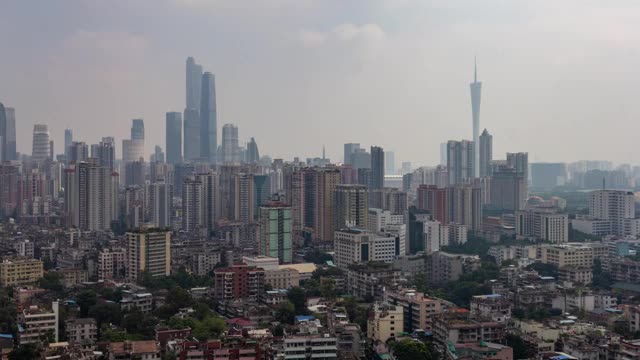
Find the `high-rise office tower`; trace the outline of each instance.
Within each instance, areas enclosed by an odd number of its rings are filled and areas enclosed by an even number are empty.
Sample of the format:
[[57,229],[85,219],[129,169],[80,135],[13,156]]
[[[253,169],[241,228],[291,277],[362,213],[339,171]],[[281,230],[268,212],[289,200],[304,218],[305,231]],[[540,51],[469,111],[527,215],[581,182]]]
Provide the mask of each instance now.
[[35,124],[33,130],[32,155],[32,160],[39,162],[45,161],[45,160],[50,158],[50,154],[49,133],[47,125],[43,124]]
[[145,188],[138,185],[134,185],[125,187],[124,200],[124,212],[127,229],[136,229],[143,225],[145,221],[145,216],[147,205]]
[[184,163],[174,164],[173,182],[174,188],[174,194],[178,197],[182,197],[182,193],[183,185],[185,177],[193,174],[194,170],[194,166],[191,164]]
[[368,208],[376,208],[388,211],[393,215],[403,215],[408,206],[407,199],[407,193],[399,190],[396,188],[388,188],[373,190],[369,191],[369,199]]
[[7,138],[6,133],[7,123],[7,119],[6,110],[3,104],[0,102],[0,159],[4,161],[6,158],[6,154],[7,148],[6,144]]
[[481,188],[466,184],[452,186],[447,188],[447,219],[449,222],[466,225],[469,230],[476,232],[481,230],[482,224],[482,193]]
[[507,165],[515,170],[515,171],[523,176],[526,183],[528,183],[528,152],[520,152],[518,153],[507,153]]
[[236,125],[230,124],[225,124],[222,129],[222,137],[221,156],[220,161],[223,163],[231,163],[240,162],[239,156],[239,140],[238,129]]
[[242,173],[235,175],[234,180],[235,183],[234,188],[234,200],[235,220],[244,223],[253,222],[254,218],[255,201],[254,182],[252,174]]
[[127,270],[127,278],[133,281],[138,280],[142,273],[148,274],[153,277],[170,276],[171,260],[170,243],[171,235],[170,231],[150,231],[143,229],[126,233],[128,265]]
[[607,190],[603,189],[590,192],[589,197],[589,217],[593,219],[606,220],[610,222],[610,234],[623,235],[625,232],[625,219],[632,219],[636,218],[635,201],[634,193],[621,190]]
[[72,129],[65,129],[64,136],[64,148],[65,160],[68,165],[71,157],[70,152],[70,147],[72,146],[73,140],[73,133]]
[[200,107],[201,85],[203,68],[195,62],[194,57],[188,57],[186,61],[186,109],[191,109],[199,111]]
[[88,145],[84,142],[72,142],[66,150],[68,154],[67,163],[77,163],[87,161],[89,157],[89,149]]
[[54,141],[53,140],[49,140],[49,158],[51,159],[55,159]]
[[206,211],[204,197],[205,193],[203,184],[200,178],[190,175],[184,178],[182,189],[182,231],[191,232],[206,225],[205,221]]
[[165,182],[157,182],[148,185],[148,212],[150,220],[154,225],[155,227],[162,228],[166,228],[171,227],[172,223],[173,208],[172,204],[173,194],[173,186]]
[[219,178],[220,190],[220,210],[219,215],[221,219],[231,220],[235,219],[235,190],[236,183],[234,177],[242,172],[241,166],[237,164],[223,164],[220,168]]
[[97,231],[110,229],[111,222],[118,219],[119,206],[118,195],[119,177],[108,168],[85,162],[80,162],[65,171],[65,209],[71,224],[82,230]]
[[250,140],[247,144],[246,149],[246,162],[250,164],[254,164],[258,162],[260,158],[258,147],[256,142],[254,138],[252,136]]
[[212,164],[217,164],[217,114],[216,105],[215,76],[209,72],[205,72],[202,76],[201,88],[200,125],[200,148],[201,146],[200,157],[204,160]]
[[135,161],[139,161],[141,158],[144,159],[144,142],[140,140],[123,139],[122,144],[123,147],[122,152],[122,159],[125,164],[129,162]]
[[143,159],[136,161],[132,161],[125,164],[125,186],[137,185],[142,186],[145,184],[145,163]]
[[292,263],[292,226],[291,207],[279,202],[272,202],[260,206],[258,218],[261,225],[260,227],[259,244],[258,246],[260,255],[268,256],[278,258],[280,263]]
[[448,148],[447,143],[441,143],[440,146],[440,165],[445,166],[447,165],[447,152]]
[[200,122],[199,110],[193,109],[186,109],[184,112],[184,160],[195,160],[200,158],[201,145]]
[[353,160],[353,154],[357,151],[355,150],[360,149],[360,144],[358,143],[346,143],[345,145],[344,143],[343,163],[346,164],[350,165],[354,165]]
[[367,189],[364,185],[346,184],[340,184],[335,187],[334,221],[335,230],[339,230],[350,227],[354,227],[364,229],[368,229],[368,194]]
[[218,214],[220,205],[219,198],[219,182],[217,174],[210,172],[186,176],[184,179],[182,193],[182,230],[187,232],[204,229],[209,233],[213,230],[215,223],[219,218]]
[[202,83],[202,66],[195,63],[195,61],[192,57],[188,57],[186,63],[186,103],[184,113],[184,160],[191,160],[199,159],[201,155],[200,115]]
[[5,107],[1,102],[0,104],[0,160],[4,161],[11,160],[17,160],[16,147],[15,109],[10,107]]
[[384,169],[385,159],[384,152],[383,148],[375,146],[371,146],[371,189],[380,189],[384,187]]
[[143,119],[133,119],[132,121],[131,134],[131,139],[134,140],[144,140],[145,138],[145,134],[144,123]]
[[395,160],[395,156],[394,152],[388,151],[386,151],[384,155],[385,169],[385,174],[390,175],[395,175],[396,173]]
[[115,156],[115,141],[113,137],[103,137],[99,144],[93,144],[91,147],[91,157],[97,160],[98,165],[112,169],[114,168]]
[[447,159],[448,181],[450,185],[466,183],[474,177],[475,171],[474,172],[475,147],[473,142],[468,140],[456,141],[452,140],[447,143]]
[[270,202],[272,193],[271,190],[271,179],[269,175],[253,175],[254,205],[254,216],[259,216],[258,207],[266,204]]
[[435,185],[419,185],[417,192],[417,202],[416,206],[418,209],[427,211],[432,215],[433,219],[438,221],[443,224],[448,224],[447,197],[447,188],[439,188]]
[[473,138],[475,149],[475,156],[473,161],[475,169],[474,175],[475,177],[479,176],[479,137],[480,119],[480,115],[481,95],[482,83],[477,81],[477,67],[474,60],[474,81],[470,85],[471,102],[472,110]]
[[182,160],[182,114],[178,112],[166,112],[166,157],[167,163],[174,164],[180,163]]
[[154,152],[151,156],[150,158],[150,162],[161,163],[165,162],[165,154],[162,150],[162,148],[158,145],[157,144],[154,148]]
[[507,166],[501,166],[493,174],[490,182],[489,201],[493,208],[513,212],[524,209],[527,198],[527,184],[523,174],[515,170],[517,169]]
[[491,161],[493,160],[492,155],[492,136],[488,132],[486,128],[482,133],[479,138],[479,152],[480,150],[479,159],[479,177],[486,177],[491,175]]

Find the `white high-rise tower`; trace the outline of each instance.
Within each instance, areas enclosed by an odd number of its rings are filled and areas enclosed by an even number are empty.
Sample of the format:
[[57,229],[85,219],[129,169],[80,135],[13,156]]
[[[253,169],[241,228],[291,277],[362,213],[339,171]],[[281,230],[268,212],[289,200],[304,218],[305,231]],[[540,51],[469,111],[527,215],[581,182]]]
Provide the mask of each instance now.
[[475,159],[474,163],[475,169],[475,176],[478,177],[480,169],[479,158],[480,151],[479,146],[480,111],[482,83],[477,81],[477,67],[474,59],[474,82],[470,83],[471,104],[472,110],[473,138],[475,149]]

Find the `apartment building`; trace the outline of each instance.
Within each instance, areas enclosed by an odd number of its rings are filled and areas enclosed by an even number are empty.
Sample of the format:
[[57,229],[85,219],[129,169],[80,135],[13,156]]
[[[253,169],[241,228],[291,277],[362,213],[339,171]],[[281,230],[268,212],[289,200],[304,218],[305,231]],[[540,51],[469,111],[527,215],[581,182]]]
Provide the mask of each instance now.
[[5,259],[0,262],[0,286],[15,286],[26,285],[35,283],[39,279],[43,277],[43,264],[41,260],[26,258],[12,258],[8,259]]

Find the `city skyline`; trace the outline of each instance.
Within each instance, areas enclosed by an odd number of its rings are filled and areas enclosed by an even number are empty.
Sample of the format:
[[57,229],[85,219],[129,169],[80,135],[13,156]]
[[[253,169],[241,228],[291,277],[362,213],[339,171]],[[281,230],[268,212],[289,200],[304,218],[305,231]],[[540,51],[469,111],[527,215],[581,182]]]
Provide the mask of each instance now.
[[[161,44],[160,39],[168,34],[153,23],[144,31],[132,20],[145,9],[120,2],[110,6],[69,2],[42,5],[54,19],[65,18],[65,27],[44,18],[42,26],[51,30],[47,45],[37,38],[29,49],[16,45],[22,38],[9,31],[0,36],[14,50],[0,61],[0,76],[7,80],[0,85],[0,99],[6,107],[16,108],[18,151],[28,154],[33,124],[48,124],[53,142],[63,144],[64,128],[74,129],[74,138],[95,144],[103,134],[126,140],[131,118],[143,118],[149,129],[144,153],[151,154],[155,145],[163,145],[165,112],[184,111],[184,59],[191,55],[217,78],[218,124],[233,123],[241,129],[241,144],[255,136],[264,153],[276,158],[319,157],[324,143],[328,158],[339,161],[343,143],[353,142],[393,149],[397,159],[420,165],[437,164],[439,144],[451,139],[472,139],[468,90],[472,57],[477,54],[485,82],[481,128],[487,128],[495,137],[495,153],[502,154],[508,150],[529,152],[532,162],[601,159],[636,163],[629,145],[636,130],[633,92],[636,76],[631,67],[639,55],[624,50],[634,47],[626,30],[640,15],[640,7],[587,4],[573,14],[572,26],[586,31],[595,20],[600,36],[578,35],[566,30],[562,21],[573,7],[567,2],[556,6],[553,16],[546,18],[551,2],[537,2],[520,15],[515,13],[515,5],[502,4],[494,13],[471,18],[480,5],[461,2],[447,5],[409,1],[391,4],[382,0],[346,8],[343,17],[329,16],[341,7],[335,3],[281,4],[239,5],[222,10],[205,1],[158,1],[156,10],[160,19],[174,14],[178,23],[191,23]],[[270,20],[279,19],[279,12],[300,14],[299,21],[283,21],[265,34],[256,35],[267,19],[246,26],[247,35],[234,42],[219,35],[238,26],[224,20],[212,28],[207,24],[224,16],[242,23],[255,19],[257,10],[270,14]],[[22,23],[28,6],[10,1],[0,18],[3,25],[24,31],[26,37],[35,34]],[[294,135],[284,143],[275,128],[285,128],[296,134],[313,134],[317,141]],[[596,149],[590,145],[608,133],[621,137]],[[514,25],[511,35],[499,34],[492,23]],[[410,30],[421,36],[433,27],[439,30],[418,42]],[[196,43],[204,33],[213,34],[212,42]],[[468,39],[459,38],[469,27],[478,30]],[[266,55],[260,63],[238,60]],[[130,53],[128,62],[122,62],[117,54]],[[36,88],[33,75],[46,79]],[[374,79],[373,74],[383,67],[389,70]],[[537,137],[544,137],[551,146],[543,146]],[[563,146],[569,133],[572,146]],[[67,86],[53,88],[65,78]],[[341,55],[330,58],[318,55],[326,53]],[[126,10],[121,22],[113,21]],[[404,21],[399,25],[394,19],[401,16]],[[557,30],[552,39],[545,33]],[[282,52],[292,60],[282,61]],[[589,127],[574,126],[588,121]],[[83,15],[94,21],[82,22]],[[576,40],[566,47],[563,41]],[[448,38],[444,44],[436,36]],[[591,15],[600,10],[601,18]],[[25,64],[19,59],[30,56]]]

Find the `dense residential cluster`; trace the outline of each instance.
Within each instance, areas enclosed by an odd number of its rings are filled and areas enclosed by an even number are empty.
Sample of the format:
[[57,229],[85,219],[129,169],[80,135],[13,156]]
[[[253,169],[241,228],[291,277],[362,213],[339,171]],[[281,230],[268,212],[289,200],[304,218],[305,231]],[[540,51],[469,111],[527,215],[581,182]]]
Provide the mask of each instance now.
[[0,106],[0,359],[174,359],[187,360],[488,359],[617,360],[640,359],[640,222],[634,190],[640,177],[640,168],[588,160],[570,164],[531,163],[526,152],[508,152],[502,160],[493,159],[493,136],[479,128],[481,82],[470,83],[474,140],[449,141],[441,146],[441,164],[413,169],[407,161],[396,167],[393,153],[375,145],[368,150],[355,143],[345,144],[342,163],[324,157],[286,160],[260,156],[255,138],[241,146],[236,125],[225,124],[218,144],[215,77],[189,57],[186,64],[186,109],[166,114],[166,152],[158,145],[146,162],[144,120],[133,119],[130,139],[123,140],[119,157],[114,137],[103,137],[96,145],[74,140],[72,129],[65,130],[64,150],[57,155],[46,124],[34,125],[31,155],[16,153],[16,110]]

